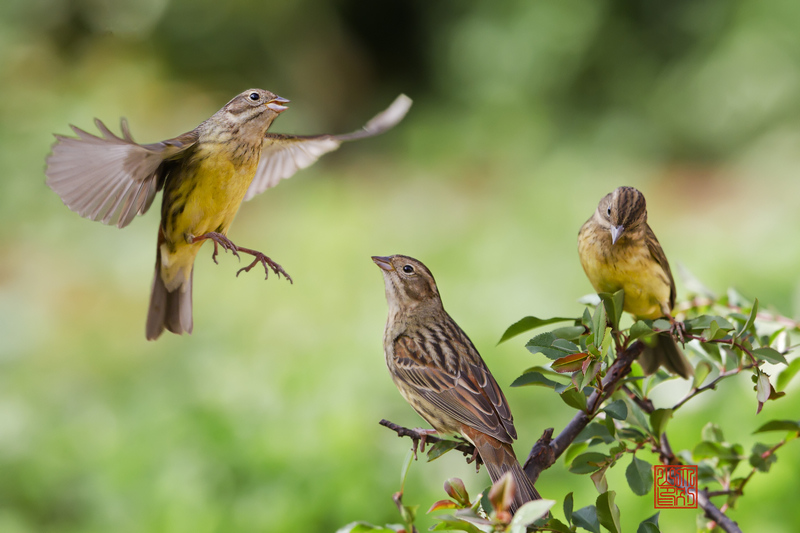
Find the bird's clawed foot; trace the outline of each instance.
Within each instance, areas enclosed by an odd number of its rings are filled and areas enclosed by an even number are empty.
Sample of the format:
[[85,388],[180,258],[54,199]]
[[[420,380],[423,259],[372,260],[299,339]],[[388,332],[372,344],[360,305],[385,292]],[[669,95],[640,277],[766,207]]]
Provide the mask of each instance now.
[[685,345],[685,338],[686,328],[683,322],[676,321],[671,315],[667,315],[670,323],[670,334],[678,338],[682,345]]
[[218,253],[218,246],[220,246],[226,251],[231,251],[236,257],[241,259],[239,252],[254,256],[253,262],[237,271],[237,277],[242,271],[249,272],[252,268],[258,264],[263,265],[267,279],[270,267],[279,278],[281,274],[291,283],[293,283],[292,279],[284,269],[277,263],[261,252],[235,245],[227,236],[217,232],[209,232],[199,236],[187,236],[188,243],[192,243],[207,239],[211,240],[214,244],[214,251],[212,255],[212,260],[218,265],[216,257]]
[[413,444],[413,451],[415,459],[417,459],[417,454],[418,448],[420,453],[424,453],[426,444],[427,437],[430,435],[435,435],[438,433],[432,429],[418,428],[414,428],[414,431],[420,436],[417,438],[412,438]]

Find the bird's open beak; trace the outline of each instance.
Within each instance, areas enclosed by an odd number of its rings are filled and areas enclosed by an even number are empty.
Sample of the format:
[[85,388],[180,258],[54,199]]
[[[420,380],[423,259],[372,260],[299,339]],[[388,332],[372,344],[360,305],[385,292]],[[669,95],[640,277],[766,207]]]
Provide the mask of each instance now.
[[385,271],[389,272],[395,270],[391,262],[391,257],[375,256],[371,257],[375,264]]
[[612,245],[615,244],[624,231],[624,227],[621,225],[617,226],[612,226],[610,230],[612,238]]
[[267,101],[266,107],[278,113],[280,113],[288,109],[289,107],[281,104],[286,104],[290,102],[290,100],[277,96],[268,102]]

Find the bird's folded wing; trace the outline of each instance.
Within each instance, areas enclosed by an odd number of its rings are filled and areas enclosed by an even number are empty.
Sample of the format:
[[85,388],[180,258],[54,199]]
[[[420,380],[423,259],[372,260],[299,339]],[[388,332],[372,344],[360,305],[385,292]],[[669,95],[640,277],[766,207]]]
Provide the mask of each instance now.
[[400,337],[395,344],[395,353],[398,377],[416,389],[423,398],[455,420],[510,444],[516,436],[506,402],[489,370],[465,361],[456,372],[449,372],[434,363],[424,363],[432,360],[430,356],[414,352],[419,350],[419,344],[407,337]]
[[663,250],[655,235],[649,225],[645,225],[645,239],[649,250],[652,256],[662,268],[665,282],[669,283],[670,287],[670,297],[669,306],[670,310],[674,307],[676,296],[676,287],[669,263]]
[[136,144],[131,136],[125,119],[121,120],[122,137],[115,136],[99,119],[94,121],[103,136],[99,137],[71,125],[78,138],[59,135],[46,162],[47,185],[57,193],[68,207],[83,217],[124,228],[136,215],[144,213],[151,205],[156,193],[164,185],[161,179],[163,172],[162,163],[192,146],[197,140],[197,132],[189,132],[173,139],[146,145]]
[[337,149],[343,142],[375,136],[389,130],[402,120],[411,106],[412,100],[401,93],[388,108],[371,119],[362,129],[348,134],[334,135],[329,134],[305,136],[267,133],[264,140],[260,161],[254,178],[245,196],[245,200],[249,200],[256,195],[276,185],[280,180],[292,177],[298,170],[308,167],[323,155]]

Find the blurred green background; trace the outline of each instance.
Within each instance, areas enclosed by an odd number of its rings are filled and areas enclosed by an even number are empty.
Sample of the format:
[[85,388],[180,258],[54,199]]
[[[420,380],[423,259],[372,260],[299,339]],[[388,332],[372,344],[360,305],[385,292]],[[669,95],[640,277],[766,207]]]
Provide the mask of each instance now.
[[[174,532],[333,531],[351,521],[399,522],[391,499],[409,443],[376,424],[382,417],[413,428],[423,423],[397,393],[384,366],[381,338],[386,315],[382,277],[368,256],[401,253],[421,258],[436,276],[447,309],[470,335],[503,387],[527,367],[546,361],[525,351],[523,337],[495,347],[504,328],[523,316],[579,315],[578,298],[592,290],[577,261],[576,233],[603,195],[620,185],[634,185],[647,195],[651,224],[673,264],[682,263],[717,293],[731,285],[790,316],[799,315],[800,222],[800,4],[794,0],[638,0],[380,1],[6,0],[0,4],[0,297],[0,532]],[[125,115],[137,140],[151,142],[189,131],[243,89],[262,86],[293,101],[272,130],[299,133],[345,132],[359,127],[403,91],[416,101],[406,121],[382,137],[351,144],[243,206],[230,235],[239,244],[264,250],[291,272],[296,284],[251,273],[235,278],[238,262],[228,254],[214,266],[208,246],[195,264],[195,334],[145,342],[144,323],[154,260],[157,208],[123,231],[79,218],[44,185],[44,162],[55,133],[69,133],[68,123],[91,130],[94,116],[113,126]],[[729,441],[753,446],[752,429],[773,418],[797,418],[798,383],[759,415],[748,375],[681,409],[670,427],[675,450],[694,446],[709,419],[719,423]],[[772,473],[756,475],[732,517],[747,531],[796,532],[800,509],[795,503],[800,446],[782,448]],[[543,388],[506,389],[520,435],[517,452],[524,457],[544,427],[562,428],[573,412]],[[443,496],[442,481],[459,475],[476,494],[489,480],[451,453],[437,462],[412,464],[404,502],[426,507]],[[595,502],[596,493],[589,478],[566,474],[562,462],[543,474],[537,488],[547,498],[575,491],[576,508]],[[653,513],[652,494],[636,498],[625,485],[623,463],[609,474],[627,532]],[[661,514],[664,532],[691,531],[698,513],[674,509]],[[661,388],[664,402],[686,386],[674,382]],[[757,437],[772,444],[779,435]]]

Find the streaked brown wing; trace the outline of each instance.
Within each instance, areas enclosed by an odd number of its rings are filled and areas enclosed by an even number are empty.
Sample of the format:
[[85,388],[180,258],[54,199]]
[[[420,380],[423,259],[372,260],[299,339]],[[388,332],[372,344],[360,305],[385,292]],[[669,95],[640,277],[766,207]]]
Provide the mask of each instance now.
[[83,217],[109,224],[114,224],[121,228],[129,224],[137,214],[142,214],[149,208],[157,192],[163,185],[163,162],[190,148],[197,140],[197,133],[193,131],[163,142],[144,145],[137,144],[130,134],[125,118],[121,120],[122,137],[115,136],[100,120],[94,120],[103,137],[98,137],[71,125],[78,138],[59,135],[46,162],[47,185],[57,193],[68,207]]
[[[447,369],[435,363],[438,355],[430,352],[431,344],[402,335],[394,343],[397,376],[416,390],[421,397],[453,419],[510,444],[517,436],[506,400],[495,380],[477,353],[477,360],[469,360],[463,357],[454,360],[458,362]],[[450,346],[439,344],[446,358],[455,354],[450,350],[475,349],[470,345],[460,343],[458,339],[448,339]]]
[[645,237],[650,253],[656,261],[663,269],[670,283],[670,297],[669,306],[671,310],[674,306],[676,297],[676,286],[674,280],[668,261],[664,252],[654,233],[646,223]]
[[318,160],[321,156],[338,148],[342,142],[366,138],[380,134],[390,129],[400,122],[411,106],[412,100],[401,93],[388,108],[374,117],[360,130],[348,134],[334,135],[329,134],[305,136],[266,133],[260,160],[253,180],[245,196],[245,200],[249,200],[256,195],[276,185],[281,180],[291,177],[299,170],[309,166]]

